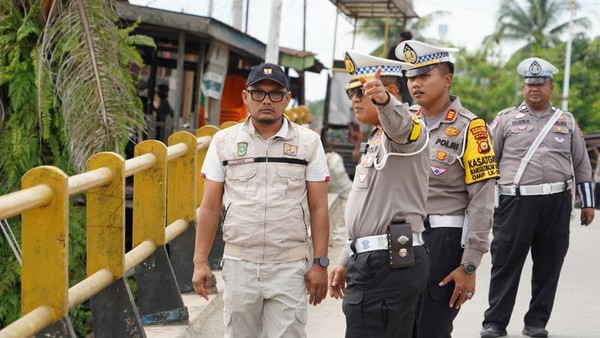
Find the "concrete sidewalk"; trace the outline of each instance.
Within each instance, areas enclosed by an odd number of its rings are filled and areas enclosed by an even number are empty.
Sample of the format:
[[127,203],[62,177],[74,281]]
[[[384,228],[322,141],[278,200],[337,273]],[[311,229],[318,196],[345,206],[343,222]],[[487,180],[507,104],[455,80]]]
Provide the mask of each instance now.
[[[576,208],[571,226],[571,235],[570,246],[562,272],[552,317],[547,328],[553,338],[600,338],[600,272],[599,268],[600,254],[600,212],[590,227],[579,226],[579,209]],[[223,337],[222,303],[221,296],[212,296],[209,302],[196,295],[184,295],[184,301],[190,312],[191,325],[165,331],[166,327],[146,329],[147,337]],[[490,255],[486,254],[478,271],[476,293],[472,301],[463,306],[455,322],[453,337],[460,338],[478,337],[487,303],[490,273]],[[345,333],[345,319],[341,307],[342,301],[327,297],[323,303],[315,307],[309,307],[308,315],[307,334],[308,338],[342,338]],[[523,270],[516,303],[510,325],[507,329],[510,337],[522,337],[523,317],[528,307],[530,296],[531,261],[529,257]],[[338,256],[343,247],[343,230],[337,229],[332,238],[329,255],[333,265],[337,260]],[[216,271],[217,287],[223,286],[219,271]]]

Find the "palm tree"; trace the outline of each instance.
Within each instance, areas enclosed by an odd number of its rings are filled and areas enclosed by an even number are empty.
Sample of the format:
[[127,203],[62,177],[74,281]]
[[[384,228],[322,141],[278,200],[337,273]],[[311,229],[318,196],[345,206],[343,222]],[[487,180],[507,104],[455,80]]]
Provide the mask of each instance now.
[[[438,40],[426,38],[422,34],[423,31],[439,18],[448,15],[450,12],[442,11],[436,11],[416,19],[411,19],[405,20],[402,18],[395,18],[390,20],[387,46],[393,46],[397,44],[401,32],[408,31],[412,33],[413,39],[430,43],[435,44],[439,42]],[[357,27],[354,33],[358,35],[382,41],[381,45],[371,52],[372,55],[376,55],[384,57],[387,55],[387,50],[384,50],[385,43],[384,42],[386,19],[359,19],[357,23]]]
[[129,64],[142,64],[141,59],[135,48],[130,48],[129,34],[133,28],[122,30],[116,25],[115,1],[97,0],[72,0],[68,1],[44,0],[51,2],[39,48],[40,69],[47,73],[56,96],[60,99],[62,116],[65,122],[65,131],[69,140],[70,155],[76,170],[81,171],[85,166],[85,161],[92,155],[101,151],[113,151],[122,152],[128,140],[135,137],[145,125],[141,102],[137,97],[137,93],[128,68]]
[[[486,38],[487,41],[492,41],[498,43],[502,41],[526,41],[525,50],[535,44],[544,47],[554,46],[559,40],[559,36],[568,30],[569,21],[563,22],[559,21],[567,9],[567,0],[527,0],[524,6],[521,5],[522,1],[510,0],[504,0],[498,12],[498,23],[495,32]],[[589,28],[591,24],[589,20],[585,17],[581,17],[573,20],[574,27],[579,28]]]

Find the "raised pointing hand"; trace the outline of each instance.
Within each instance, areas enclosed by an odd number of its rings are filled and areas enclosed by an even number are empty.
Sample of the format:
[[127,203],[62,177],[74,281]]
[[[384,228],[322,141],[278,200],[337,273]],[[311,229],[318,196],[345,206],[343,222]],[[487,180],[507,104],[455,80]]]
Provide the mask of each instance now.
[[380,79],[382,68],[378,67],[372,79],[366,80],[363,76],[359,77],[359,81],[362,83],[363,87],[364,93],[370,100],[379,105],[384,105],[388,103],[389,99],[389,95],[386,91],[384,86]]

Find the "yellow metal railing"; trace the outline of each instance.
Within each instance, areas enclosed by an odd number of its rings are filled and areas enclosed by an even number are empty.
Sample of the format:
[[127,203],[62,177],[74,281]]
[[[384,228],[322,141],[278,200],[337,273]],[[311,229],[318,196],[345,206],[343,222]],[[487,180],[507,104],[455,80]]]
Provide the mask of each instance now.
[[[36,167],[22,177],[22,190],[0,197],[0,220],[21,215],[21,220],[23,263],[21,281],[22,317],[0,331],[0,337],[28,337],[36,334],[56,321],[66,317],[69,310],[94,296],[150,256],[158,246],[164,245],[184,232],[195,217],[195,212],[203,197],[203,180],[199,179],[200,170],[212,137],[219,129],[213,126],[205,126],[197,131],[196,135],[183,131],[172,134],[168,140],[169,147],[158,141],[150,140],[139,143],[135,149],[135,157],[126,161],[118,154],[106,152],[97,154],[88,159],[86,172],[69,177],[58,168],[47,166]],[[69,197],[86,192],[87,262],[87,278],[70,288],[68,278],[68,235]],[[126,253],[124,247],[125,225],[125,177],[134,176],[133,201],[133,249]]]

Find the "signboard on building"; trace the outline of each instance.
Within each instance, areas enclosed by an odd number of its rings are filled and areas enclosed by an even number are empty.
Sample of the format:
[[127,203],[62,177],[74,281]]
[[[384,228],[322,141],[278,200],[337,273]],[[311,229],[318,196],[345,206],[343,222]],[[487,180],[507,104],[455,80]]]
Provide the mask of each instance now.
[[201,89],[204,96],[213,98],[219,100],[221,99],[224,81],[227,74],[228,66],[229,49],[227,45],[213,40],[210,45],[207,58],[208,58],[208,64],[207,69],[204,73],[201,85]]

